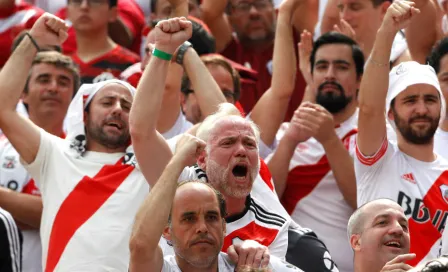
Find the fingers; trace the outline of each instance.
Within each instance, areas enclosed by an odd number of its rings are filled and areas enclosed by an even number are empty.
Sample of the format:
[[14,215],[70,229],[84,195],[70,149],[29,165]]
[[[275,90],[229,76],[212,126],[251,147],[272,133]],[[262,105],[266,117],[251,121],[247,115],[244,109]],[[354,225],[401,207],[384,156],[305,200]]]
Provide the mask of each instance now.
[[264,251],[258,250],[260,251],[255,252],[253,260],[253,263],[254,267],[259,268],[262,262],[263,256],[265,251]]
[[236,251],[234,246],[232,245],[228,248],[227,253],[229,257],[233,263],[238,263],[238,255]]
[[396,257],[390,261],[386,263],[386,265],[400,263],[406,262],[415,258],[417,254],[411,253],[407,254],[403,254]]
[[269,264],[270,260],[270,256],[269,251],[267,248],[263,253],[262,260],[260,266],[260,268],[267,268]]
[[159,21],[156,27],[159,27],[163,32],[168,33],[175,33],[180,31],[191,27],[191,22],[189,21],[184,17],[181,17],[177,18],[173,18],[166,20]]
[[399,263],[397,264],[387,265],[387,264],[383,267],[382,272],[386,272],[403,271],[407,271],[413,268],[413,267],[407,264],[403,263]]
[[241,267],[241,268],[245,266],[247,263],[247,255],[248,255],[246,250],[240,250],[239,249],[238,254],[239,252],[238,259],[237,267]]

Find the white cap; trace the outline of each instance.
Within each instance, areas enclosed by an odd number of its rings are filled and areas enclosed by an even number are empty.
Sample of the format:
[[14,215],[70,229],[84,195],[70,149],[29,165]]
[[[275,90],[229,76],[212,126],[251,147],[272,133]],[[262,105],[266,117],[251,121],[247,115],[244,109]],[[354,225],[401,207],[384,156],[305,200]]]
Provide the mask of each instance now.
[[441,101],[441,110],[440,119],[439,123],[445,119],[446,108],[445,101],[437,76],[434,70],[431,66],[427,65],[423,65],[418,63],[414,61],[410,61],[406,62],[402,62],[391,70],[389,74],[389,87],[386,99],[386,113],[388,113],[390,109],[392,100],[396,97],[409,86],[419,84],[427,84],[432,86],[436,88],[439,93]]

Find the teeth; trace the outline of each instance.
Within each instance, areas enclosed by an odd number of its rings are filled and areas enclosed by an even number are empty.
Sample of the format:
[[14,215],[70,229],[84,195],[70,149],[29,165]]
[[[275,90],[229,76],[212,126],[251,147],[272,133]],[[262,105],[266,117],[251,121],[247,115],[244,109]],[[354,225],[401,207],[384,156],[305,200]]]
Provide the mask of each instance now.
[[396,242],[389,242],[385,245],[390,246],[395,246],[400,247],[400,243]]
[[245,177],[235,177],[236,179],[241,180],[245,180]]

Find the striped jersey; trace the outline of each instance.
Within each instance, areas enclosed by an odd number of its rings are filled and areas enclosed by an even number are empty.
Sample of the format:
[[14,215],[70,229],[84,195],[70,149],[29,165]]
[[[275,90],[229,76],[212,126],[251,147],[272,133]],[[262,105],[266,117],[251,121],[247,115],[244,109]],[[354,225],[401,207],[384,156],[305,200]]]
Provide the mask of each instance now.
[[143,201],[149,190],[149,186],[137,166],[133,153],[107,153],[86,151],[83,156],[76,156],[70,148],[70,141],[59,138],[40,129],[40,143],[38,152],[34,161],[25,167],[34,179],[42,194],[43,210],[40,232],[42,241],[43,261],[44,271],[127,271],[130,257],[129,244],[131,230],[136,212]]
[[[286,188],[281,198],[281,202],[292,218],[296,222],[301,226],[312,229],[325,244],[329,250],[340,271],[346,272],[353,271],[353,253],[347,238],[347,223],[353,210],[348,204],[340,191],[322,145],[313,137],[297,146],[289,165]],[[353,157],[355,152],[355,141],[357,130],[358,113],[356,111],[351,117],[335,128],[337,134]],[[284,123],[279,130],[276,137],[279,142],[289,127],[289,123]],[[267,158],[268,162],[272,155]]]
[[426,162],[420,161],[402,152],[397,145],[390,142],[385,138],[379,150],[373,156],[365,156],[356,148],[355,169],[357,184],[357,192],[358,206],[370,201],[380,198],[392,199],[402,206],[405,214],[408,218],[411,243],[410,253],[415,253],[417,257],[408,263],[413,266],[437,257],[440,246],[441,234],[448,216],[448,162],[439,155],[434,162]]
[[20,231],[11,215],[6,211],[0,208],[0,271],[5,272],[22,272],[22,236]]

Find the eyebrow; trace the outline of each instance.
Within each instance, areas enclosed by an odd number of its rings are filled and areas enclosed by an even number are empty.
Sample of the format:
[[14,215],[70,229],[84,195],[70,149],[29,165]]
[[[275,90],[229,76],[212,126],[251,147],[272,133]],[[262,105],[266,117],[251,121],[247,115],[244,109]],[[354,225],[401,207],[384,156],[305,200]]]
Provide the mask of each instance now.
[[[392,216],[388,214],[379,214],[381,215],[377,215],[374,219],[373,222],[377,221],[379,219],[388,219]],[[408,224],[408,220],[404,217],[400,217],[398,221],[403,222],[405,222],[407,226]]]
[[[113,99],[113,100],[117,99],[117,97],[118,96],[107,95],[109,96],[105,96],[101,98],[100,99],[100,100],[104,100],[109,99],[107,100]],[[132,102],[122,97],[120,98],[118,98],[122,103],[123,102],[127,103],[132,104]]]
[[[338,59],[336,60],[331,61],[332,62],[331,63],[335,64],[339,64],[350,65],[350,62],[346,61],[347,60]],[[329,64],[330,62],[330,61],[326,60],[320,60],[316,61],[315,65],[324,64]]]
[[181,216],[184,217],[192,216],[193,214],[193,216],[197,214],[194,212],[184,212],[184,214],[183,212]]

